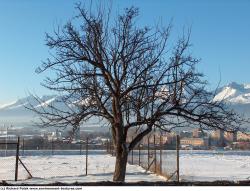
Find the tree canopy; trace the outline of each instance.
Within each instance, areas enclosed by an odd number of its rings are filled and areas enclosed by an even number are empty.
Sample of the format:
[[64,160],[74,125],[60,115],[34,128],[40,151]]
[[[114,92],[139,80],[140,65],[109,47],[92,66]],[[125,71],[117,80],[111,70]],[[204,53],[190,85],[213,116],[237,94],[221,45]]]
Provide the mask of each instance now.
[[[57,101],[67,106],[67,110],[48,104],[42,109],[38,109],[31,106],[30,108],[41,116],[42,125],[57,126],[71,126],[76,129],[83,122],[94,116],[104,120],[110,125],[117,158],[114,176],[114,181],[124,181],[125,177],[127,157],[129,151],[135,147],[154,127],[168,132],[177,127],[198,126],[204,129],[220,129],[233,132],[239,129],[244,120],[225,105],[223,101],[214,101],[215,91],[208,91],[206,87],[208,82],[203,79],[203,75],[196,70],[196,65],[201,61],[193,57],[189,51],[190,45],[190,31],[179,38],[173,47],[169,42],[171,30],[171,25],[166,26],[144,27],[137,25],[136,19],[139,14],[138,9],[133,7],[125,9],[124,13],[119,15],[111,23],[110,10],[100,9],[94,15],[79,4],[76,8],[80,14],[62,27],[55,30],[52,35],[46,34],[47,46],[52,50],[51,55],[36,71],[40,73],[48,70],[54,72],[52,76],[45,79],[43,86],[51,90],[56,91],[61,95]],[[131,142],[126,142],[128,131],[136,128],[136,134]]]

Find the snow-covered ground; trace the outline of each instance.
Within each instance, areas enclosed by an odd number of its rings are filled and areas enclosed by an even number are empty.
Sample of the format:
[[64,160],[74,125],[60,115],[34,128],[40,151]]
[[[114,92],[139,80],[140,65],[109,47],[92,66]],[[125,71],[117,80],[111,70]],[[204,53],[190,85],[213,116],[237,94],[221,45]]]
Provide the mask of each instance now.
[[[90,155],[88,158],[88,176],[85,175],[85,155],[55,155],[53,156],[31,156],[21,157],[22,161],[27,167],[30,171],[33,177],[32,179],[27,179],[28,175],[23,168],[19,165],[19,179],[21,179],[18,183],[22,182],[29,183],[41,184],[59,182],[71,183],[76,182],[87,182],[108,181],[112,181],[113,172],[114,170],[115,158],[109,155]],[[139,166],[131,165],[127,166],[126,182],[147,181],[162,181],[167,180],[160,176],[147,172]],[[14,171],[15,157],[0,157],[0,180],[13,180],[7,182],[16,183],[13,181],[14,175]]]
[[[65,182],[65,183],[82,182],[112,181],[113,171],[114,170],[115,158],[109,155],[101,154],[91,154],[88,159],[89,163],[88,168],[88,176],[85,175],[85,155],[65,155],[43,156],[25,156],[20,158],[31,172],[33,179],[27,179],[28,175],[23,168],[19,165],[19,182],[41,184],[57,182]],[[228,152],[216,153],[204,151],[203,152],[191,151],[187,152],[181,151],[180,162],[180,176],[181,180],[192,181],[203,181],[226,180],[230,180],[234,181],[241,180],[246,180],[250,179],[250,153],[246,152],[247,153]],[[163,177],[147,172],[139,166],[135,165],[128,165],[127,168],[126,182],[149,181],[164,181],[167,180]],[[8,182],[14,183],[14,171],[15,157],[11,156],[12,157],[0,157],[0,180],[8,180]]]
[[223,154],[195,154],[189,153],[181,154],[180,159],[180,176],[182,180],[197,181],[204,181],[227,180],[235,181],[240,180],[250,180],[250,155],[237,155],[237,152],[234,154],[227,155]]

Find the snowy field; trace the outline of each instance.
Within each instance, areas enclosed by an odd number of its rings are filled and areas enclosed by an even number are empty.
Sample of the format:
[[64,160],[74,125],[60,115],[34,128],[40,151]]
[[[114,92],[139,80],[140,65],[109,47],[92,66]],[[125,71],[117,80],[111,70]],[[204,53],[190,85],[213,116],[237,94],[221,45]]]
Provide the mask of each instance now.
[[[112,181],[113,171],[114,170],[115,158],[109,155],[101,154],[91,154],[88,159],[89,163],[87,177],[85,174],[85,155],[58,155],[48,156],[22,156],[21,159],[31,172],[33,179],[27,179],[28,175],[23,168],[19,165],[19,182],[41,184],[59,182],[71,183],[76,182],[87,182],[108,181]],[[203,181],[226,180],[230,180],[234,181],[241,180],[246,180],[250,179],[250,152],[236,152],[234,151],[228,152],[194,151],[180,151],[180,179],[184,181]],[[126,182],[149,181],[166,181],[166,178],[147,172],[139,166],[128,164],[127,169]],[[14,155],[9,157],[0,157],[0,180],[7,180],[11,183],[16,183],[13,181],[14,177],[14,169],[15,159]]]
[[187,152],[181,151],[180,162],[180,175],[182,180],[197,181],[204,181],[227,180],[233,181],[242,180],[250,180],[250,153],[247,151],[232,151],[218,152],[214,153],[210,151],[196,151],[192,152],[192,151]]
[[[30,171],[33,177],[32,179],[27,179],[28,175],[25,171],[20,164],[19,171],[19,182],[41,184],[59,182],[69,183],[78,182],[89,182],[108,181],[112,181],[113,172],[114,170],[115,158],[109,155],[90,155],[88,158],[88,176],[85,175],[85,155],[55,155],[53,156],[29,156],[21,157],[22,161],[27,167]],[[129,165],[127,167],[126,182],[149,181],[164,181],[166,178],[147,172],[139,166]],[[16,183],[13,181],[14,175],[14,171],[15,157],[11,156],[12,157],[0,157],[0,180],[11,180],[10,183]]]

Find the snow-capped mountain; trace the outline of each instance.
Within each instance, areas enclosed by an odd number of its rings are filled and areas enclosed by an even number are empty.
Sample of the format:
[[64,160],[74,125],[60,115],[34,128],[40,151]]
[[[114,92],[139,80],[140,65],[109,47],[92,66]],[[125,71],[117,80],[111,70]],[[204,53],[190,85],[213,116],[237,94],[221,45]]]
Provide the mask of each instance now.
[[30,104],[32,105],[36,108],[43,107],[41,106],[46,106],[46,104],[51,104],[51,103],[56,101],[57,97],[58,96],[52,95],[48,95],[50,96],[42,96],[40,99],[41,102],[37,101],[33,96],[29,96],[24,98],[19,99],[11,103],[0,105],[0,124],[3,123],[8,123],[21,125],[30,123],[30,121],[34,119],[35,115],[33,112],[25,108],[26,106],[27,108]]
[[[30,96],[16,100],[16,101],[8,104],[0,105],[0,124],[7,123],[15,124],[19,125],[28,124],[35,118],[35,114],[31,111],[24,108],[30,105],[31,103],[34,107],[39,109],[41,107],[50,104],[55,105],[58,109],[58,107],[64,111],[68,109],[71,105],[66,106],[57,101],[61,99],[61,96],[51,95],[41,96],[40,100],[43,102],[38,102],[34,97]],[[223,100],[228,103],[229,106],[237,112],[244,115],[250,119],[250,84],[240,84],[233,82],[229,84],[218,89],[214,101],[218,101]],[[78,101],[71,100],[71,103],[74,103]]]
[[[37,101],[33,96],[29,96],[24,98],[19,99],[11,103],[0,105],[0,127],[1,129],[1,125],[6,124],[22,127],[32,127],[34,121],[36,121],[36,114],[24,107],[29,107],[30,103],[34,107],[39,110],[39,108],[46,108],[47,105],[52,105],[61,110],[66,111],[70,108],[74,107],[74,104],[71,104],[67,105],[62,102],[61,103],[62,98],[61,96],[51,95],[47,95],[39,98],[40,101]],[[104,124],[100,123],[99,119],[95,118],[92,119],[87,121],[88,122],[84,125],[84,129],[102,131],[108,129],[103,129]],[[74,100],[70,100],[71,103],[78,103],[79,101],[78,102]]]
[[233,82],[223,87],[218,89],[218,92],[213,100],[218,101],[224,100],[232,104],[250,104],[250,84],[238,84],[235,82]]
[[223,100],[227,103],[229,107],[239,114],[243,115],[245,117],[250,119],[250,83],[248,84],[239,84],[235,82],[233,82],[231,83],[218,89],[217,93],[214,99],[215,101],[219,101]]
[[33,96],[29,96],[24,98],[19,99],[13,102],[8,104],[0,105],[0,110],[13,110],[18,108],[22,108],[29,105],[30,104],[35,105],[33,106],[38,107],[44,105],[45,105],[52,102],[53,101],[54,101],[57,96],[51,95],[53,96],[44,96],[39,99],[43,102],[42,103],[38,102]]

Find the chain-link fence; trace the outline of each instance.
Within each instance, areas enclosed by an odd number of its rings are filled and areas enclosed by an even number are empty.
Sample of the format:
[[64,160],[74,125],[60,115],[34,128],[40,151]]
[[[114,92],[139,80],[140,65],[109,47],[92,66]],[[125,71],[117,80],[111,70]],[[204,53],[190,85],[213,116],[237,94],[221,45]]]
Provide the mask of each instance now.
[[[115,161],[115,154],[112,142],[104,141],[100,144],[88,139],[76,142],[58,140],[28,139],[22,138],[10,140],[10,139],[0,141],[0,180],[26,180],[31,178],[45,180],[63,181],[64,178],[81,181],[88,175],[92,176],[92,181],[99,181],[112,180]],[[128,160],[129,164],[138,165],[151,172],[165,176],[172,180],[176,177],[176,150],[168,150],[171,149],[175,149],[177,145],[171,147],[167,144],[163,144],[163,141],[158,142],[152,138],[145,137],[149,142],[145,141],[139,145],[129,154]],[[111,155],[107,155],[107,150]],[[138,179],[139,182],[140,177]]]
[[9,139],[2,139],[0,142],[0,180],[23,180],[28,179],[33,177],[40,178],[62,177],[65,176],[75,176],[86,175],[87,173],[88,164],[87,157],[89,153],[88,151],[89,147],[91,147],[88,141],[76,143],[57,141],[51,140],[43,143],[35,141],[31,139],[17,138],[13,139],[7,138]]
[[27,179],[32,177],[32,176],[24,163],[21,159],[19,155],[20,143],[20,139],[19,137],[16,139],[10,139],[10,138],[3,140],[0,141],[0,170],[1,168],[0,179],[3,180],[13,180],[17,181],[18,180],[18,176],[19,174],[19,178]]
[[15,179],[16,163],[16,158],[17,150],[16,152],[17,146],[17,141],[9,140],[5,139],[0,142],[0,167],[1,171],[0,176],[0,180],[13,180]]
[[129,153],[128,162],[133,165],[138,165],[142,167],[148,171],[161,175],[167,178],[167,180],[178,181],[179,181],[179,137],[178,135],[175,139],[168,143],[167,142],[163,142],[163,137],[159,135],[158,140],[156,136],[157,135],[149,135],[142,140],[140,144],[139,144]]

